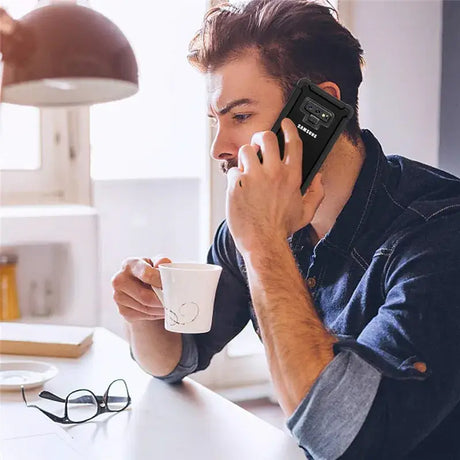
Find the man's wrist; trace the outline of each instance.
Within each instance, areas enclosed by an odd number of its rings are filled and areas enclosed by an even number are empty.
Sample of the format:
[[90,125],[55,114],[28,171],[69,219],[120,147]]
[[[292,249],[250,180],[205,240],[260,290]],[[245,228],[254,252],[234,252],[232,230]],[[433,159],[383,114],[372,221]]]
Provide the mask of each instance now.
[[241,253],[246,265],[251,265],[254,269],[261,268],[265,268],[279,260],[287,251],[290,251],[290,247],[287,238],[279,237],[263,237],[258,239],[256,243],[252,245],[250,249],[241,252]]

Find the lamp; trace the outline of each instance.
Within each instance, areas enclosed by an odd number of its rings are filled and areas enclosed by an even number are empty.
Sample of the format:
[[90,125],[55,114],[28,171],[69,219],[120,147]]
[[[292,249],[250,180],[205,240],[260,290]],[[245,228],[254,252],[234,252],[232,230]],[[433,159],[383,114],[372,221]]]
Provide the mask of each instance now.
[[35,9],[18,20],[13,19],[0,7],[0,52],[3,57],[3,76],[1,84],[0,101],[15,104],[42,107],[76,105],[86,105],[117,100],[128,97],[136,93],[138,89],[138,72],[136,60],[130,44],[119,28],[103,15],[87,7],[68,3],[57,3]]

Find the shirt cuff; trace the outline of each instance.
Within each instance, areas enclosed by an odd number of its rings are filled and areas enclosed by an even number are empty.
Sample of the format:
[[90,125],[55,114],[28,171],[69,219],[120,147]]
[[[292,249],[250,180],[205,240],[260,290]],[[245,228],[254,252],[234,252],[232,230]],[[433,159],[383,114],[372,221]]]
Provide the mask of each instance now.
[[308,393],[287,421],[286,425],[298,443],[309,455],[318,460],[323,459],[328,460],[335,459],[341,456],[351,444],[361,428],[373,403],[381,378],[381,373],[356,354],[350,351],[343,351],[336,355],[319,376]]
[[[175,369],[165,376],[152,376],[158,379],[170,383],[176,383],[181,381],[186,376],[194,372],[198,365],[198,350],[194,339],[191,334],[182,334],[182,352],[180,360]],[[133,355],[131,347],[130,348],[130,353],[132,358],[136,361]]]

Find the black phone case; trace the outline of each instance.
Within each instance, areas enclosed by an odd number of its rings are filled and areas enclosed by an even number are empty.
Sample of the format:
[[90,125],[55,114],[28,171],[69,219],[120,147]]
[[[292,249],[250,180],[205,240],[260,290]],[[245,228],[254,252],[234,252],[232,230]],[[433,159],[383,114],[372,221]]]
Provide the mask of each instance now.
[[352,118],[354,111],[352,107],[329,94],[313,83],[307,78],[302,78],[296,84],[272,130],[277,136],[282,159],[284,156],[284,138],[280,122],[285,118],[290,118],[296,125],[303,144],[302,179],[301,191],[303,195],[316,174],[339,136],[347,124],[348,120]]

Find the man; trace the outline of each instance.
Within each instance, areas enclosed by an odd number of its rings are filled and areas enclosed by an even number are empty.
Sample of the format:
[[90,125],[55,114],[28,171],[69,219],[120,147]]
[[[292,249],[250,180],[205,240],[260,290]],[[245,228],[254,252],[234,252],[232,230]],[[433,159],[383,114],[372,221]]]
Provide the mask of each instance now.
[[[254,0],[245,6],[223,6],[210,9],[200,30],[190,44],[189,61],[207,75],[210,117],[217,123],[217,133],[212,146],[212,157],[221,161],[228,178],[226,220],[219,227],[207,260],[223,267],[216,297],[212,330],[205,334],[176,334],[163,330],[163,310],[149,285],[161,286],[157,265],[167,259],[128,259],[113,279],[114,298],[128,325],[133,358],[149,373],[168,382],[179,382],[184,376],[207,367],[213,355],[224,347],[251,319],[265,347],[270,373],[289,428],[308,458],[323,459],[443,459],[460,458],[460,282],[460,180],[444,171],[398,156],[386,157],[372,132],[358,128],[357,95],[361,79],[362,50],[357,40],[335,20],[327,7],[304,0]],[[302,147],[295,125],[286,118],[282,124],[285,141],[285,159],[281,161],[275,135],[270,130],[296,80],[305,75],[326,91],[353,106],[356,111],[303,198],[299,190]],[[256,156],[260,147],[264,160],[261,165]]]

